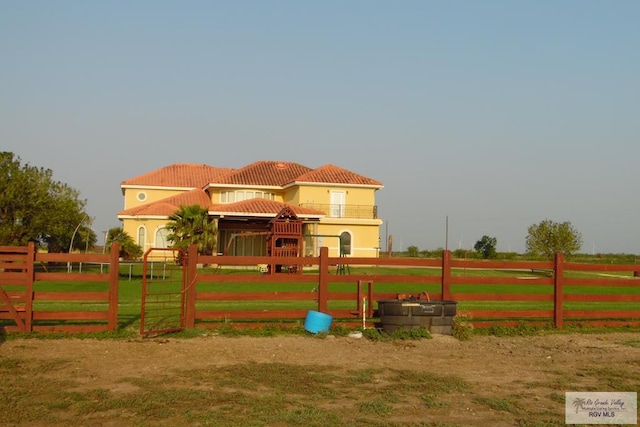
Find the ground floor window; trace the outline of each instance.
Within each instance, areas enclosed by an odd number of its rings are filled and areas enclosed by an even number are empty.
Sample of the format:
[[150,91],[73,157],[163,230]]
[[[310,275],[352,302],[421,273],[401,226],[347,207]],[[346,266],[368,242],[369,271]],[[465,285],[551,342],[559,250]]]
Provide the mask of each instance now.
[[341,247],[340,254],[343,255],[351,255],[351,243],[352,237],[351,233],[345,231],[340,234],[340,241]]
[[153,245],[157,248],[167,248],[170,246],[170,242],[168,241],[167,237],[169,234],[169,230],[163,227],[164,228],[160,228],[156,231],[155,238],[155,245]]
[[138,233],[137,240],[138,245],[144,249],[146,245],[146,230],[144,226],[140,226],[138,229]]

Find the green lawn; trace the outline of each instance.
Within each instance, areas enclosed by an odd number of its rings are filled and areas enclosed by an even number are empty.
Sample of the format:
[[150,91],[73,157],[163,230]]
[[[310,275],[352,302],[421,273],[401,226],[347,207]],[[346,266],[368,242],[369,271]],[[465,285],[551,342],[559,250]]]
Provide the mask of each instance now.
[[[198,292],[238,292],[238,301],[201,301],[197,303],[197,310],[272,310],[295,309],[308,310],[317,308],[314,296],[317,285],[313,283],[206,283],[198,285]],[[436,268],[409,268],[351,267],[341,283],[330,283],[330,292],[356,292],[355,280],[350,280],[350,275],[399,275],[397,283],[374,283],[374,293],[402,294],[415,294],[423,292],[437,295],[440,291],[440,285],[427,284],[403,283],[401,276],[439,276],[440,270]],[[119,293],[119,316],[121,327],[138,327],[141,309],[142,266],[121,266]],[[505,285],[454,284],[451,288],[452,294],[461,295],[470,293],[481,294],[553,294],[553,287],[544,285],[509,284]],[[458,303],[458,310],[552,310],[553,302],[519,301],[465,301],[461,297]],[[547,277],[547,272],[541,271],[459,269],[453,272],[457,279],[464,277]],[[107,303],[51,301],[34,301],[34,309],[58,311],[72,310],[93,311],[106,311]],[[597,295],[640,294],[640,280],[638,287],[593,286],[565,286],[566,294]],[[35,291],[107,291],[106,285],[101,283],[61,282],[52,283],[36,282]],[[255,301],[243,300],[242,293],[265,292],[309,292],[310,298],[306,301]],[[565,302],[565,309],[578,310],[637,310],[637,302]],[[203,269],[203,272],[223,275],[248,274],[260,274],[256,271],[232,269],[224,270]],[[174,277],[163,285],[162,276],[155,276],[151,286],[165,286],[172,292],[180,292]],[[329,301],[329,309],[355,309],[357,303],[353,300]],[[567,272],[567,277],[603,278],[600,274],[581,272]],[[157,275],[163,270],[156,269]],[[631,277],[631,273],[622,275]]]

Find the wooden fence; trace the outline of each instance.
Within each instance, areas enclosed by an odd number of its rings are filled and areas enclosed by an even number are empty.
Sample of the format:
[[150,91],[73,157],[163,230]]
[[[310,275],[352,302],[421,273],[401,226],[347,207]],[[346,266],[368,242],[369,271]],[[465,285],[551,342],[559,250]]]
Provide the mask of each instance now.
[[[450,251],[444,251],[442,259],[388,258],[384,259],[329,257],[327,248],[322,248],[319,257],[287,258],[220,256],[199,256],[194,246],[188,254],[186,319],[187,327],[214,326],[220,322],[262,321],[280,319],[304,319],[308,308],[330,314],[335,318],[355,322],[364,317],[370,326],[375,323],[374,301],[397,298],[399,283],[411,290],[405,293],[415,295],[421,289],[430,290],[426,296],[433,300],[458,301],[458,309],[469,305],[464,311],[476,328],[497,325],[512,326],[521,322],[551,324],[560,329],[566,324],[640,326],[640,280],[630,273],[640,271],[640,265],[581,264],[565,262],[560,253],[552,261],[492,261],[452,259]],[[255,275],[256,265],[279,264],[303,265],[312,274],[295,274]],[[357,266],[397,268],[399,274],[376,274],[351,274],[350,267]],[[222,267],[250,268],[244,273],[230,274],[204,273],[196,267],[201,264]],[[271,285],[276,284],[308,284],[309,291],[270,290]],[[402,275],[402,267],[431,269],[435,274]],[[241,283],[265,283],[264,292],[244,292]],[[238,290],[216,291],[216,284],[238,283]],[[477,276],[469,273],[489,270],[502,271],[502,276]],[[512,292],[487,292],[494,285],[514,286]],[[591,273],[589,278],[574,277],[568,272]],[[473,309],[474,305],[495,305],[490,309]],[[288,301],[297,301],[296,308],[286,308]],[[600,306],[616,306],[617,302],[620,307],[604,310]],[[253,302],[254,308],[246,308],[249,301]],[[301,308],[299,302],[305,302],[307,307]]]
[[[118,329],[118,291],[119,271],[118,244],[112,244],[110,254],[87,254],[37,253],[33,242],[26,247],[0,247],[0,320],[10,321],[8,325],[0,328],[7,331],[30,332],[34,331],[51,332],[67,332],[71,333],[112,331]],[[72,267],[82,263],[96,263],[109,265],[108,272],[75,272]],[[78,289],[79,282],[87,289]]]
[[[415,295],[424,292],[430,300],[458,301],[458,310],[468,314],[474,326],[513,325],[520,322],[551,324],[558,328],[571,324],[640,326],[640,278],[635,277],[640,265],[589,264],[565,262],[560,254],[552,261],[491,261],[452,259],[450,251],[444,251],[442,259],[329,257],[327,248],[322,248],[319,257],[288,258],[221,256],[199,256],[195,247],[189,247],[185,295],[185,321],[187,327],[215,327],[224,322],[245,325],[277,321],[302,321],[310,309],[330,314],[338,321],[354,323],[364,319],[369,327],[376,323],[375,301],[395,298],[401,293]],[[119,269],[118,246],[113,244],[109,254],[59,254],[37,253],[33,245],[26,247],[0,247],[0,331],[22,331],[89,332],[112,331],[118,328],[118,291]],[[303,265],[303,274],[258,274],[260,264]],[[87,271],[79,272],[63,268],[79,263],[108,265],[106,272]],[[256,283],[264,286],[264,290],[255,292]],[[500,271],[501,275],[489,275],[486,271]],[[499,291],[490,291],[494,286],[501,286]],[[203,270],[202,265],[218,267]],[[367,275],[359,267],[366,267]]]

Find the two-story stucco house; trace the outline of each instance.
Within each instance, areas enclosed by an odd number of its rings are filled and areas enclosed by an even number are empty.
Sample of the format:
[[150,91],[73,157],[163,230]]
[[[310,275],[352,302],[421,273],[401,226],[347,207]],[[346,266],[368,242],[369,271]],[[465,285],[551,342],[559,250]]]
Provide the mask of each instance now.
[[201,208],[207,208],[210,216],[215,220],[218,231],[218,252],[233,255],[265,255],[266,239],[265,232],[269,223],[284,208],[289,208],[302,222],[304,241],[302,254],[312,256],[317,255],[320,247],[327,246],[331,256],[377,257],[379,252],[379,234],[382,221],[378,216],[375,200],[376,192],[383,187],[380,182],[333,165],[325,165],[315,169],[292,162],[259,161],[238,169],[222,168],[201,164],[175,164],[123,181],[121,187],[124,198],[124,210],[118,213],[124,229],[143,249],[168,247],[166,226],[169,216],[182,206],[198,204]]

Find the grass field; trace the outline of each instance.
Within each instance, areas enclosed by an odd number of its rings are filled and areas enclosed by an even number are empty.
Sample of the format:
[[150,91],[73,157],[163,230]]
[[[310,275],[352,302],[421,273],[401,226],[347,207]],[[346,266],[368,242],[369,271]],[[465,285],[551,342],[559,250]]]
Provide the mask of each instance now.
[[[243,300],[241,294],[255,292],[314,292],[317,285],[313,283],[206,283],[199,285],[198,291],[237,292],[239,296],[237,301],[198,301],[197,310],[287,310],[298,309],[303,310],[318,309],[312,297],[306,301],[257,301]],[[141,310],[142,269],[140,265],[130,266],[121,266],[119,293],[119,322],[121,328],[138,329]],[[440,270],[436,268],[351,267],[343,282],[330,284],[330,292],[355,292],[354,280],[350,280],[350,275],[421,276],[440,276]],[[466,294],[553,294],[553,287],[548,285],[524,284],[453,284],[450,291],[458,296]],[[552,301],[466,301],[460,297],[457,310],[550,310],[554,307]],[[463,281],[465,277],[506,277],[533,278],[548,277],[548,271],[515,270],[457,269],[452,272],[457,281]],[[403,283],[400,276],[398,283],[374,283],[375,292],[417,294],[423,292],[434,294],[440,293],[440,285],[428,284]],[[49,310],[54,311],[77,310],[90,311],[106,311],[106,303],[51,301],[34,301],[34,310]],[[627,294],[640,295],[640,278],[638,287],[590,286],[565,286],[565,293],[581,295],[606,295]],[[105,284],[75,282],[58,282],[54,283],[36,282],[35,291],[105,291]],[[565,302],[563,308],[573,310],[637,310],[637,302],[597,302]],[[260,274],[256,271],[237,269],[204,269],[203,272],[223,275]],[[329,303],[329,309],[355,309],[355,301],[336,300]],[[565,277],[582,278],[603,278],[602,274],[586,272],[565,271]],[[615,276],[631,278],[633,272],[623,272]],[[175,292],[179,292],[179,284],[169,284]]]
[[[631,391],[640,389],[638,334],[566,334],[571,331],[544,331],[513,328],[508,339],[492,336],[476,336],[469,340],[409,340],[395,337],[380,342],[372,340],[349,341],[338,326],[335,339],[307,334],[300,328],[284,331],[266,328],[255,332],[256,338],[221,339],[231,328],[188,340],[200,331],[186,331],[166,339],[137,340],[140,325],[142,272],[122,267],[119,291],[119,332],[96,336],[119,339],[77,340],[6,339],[0,334],[0,424],[9,426],[36,425],[101,425],[302,426],[453,427],[493,425],[497,426],[544,427],[564,425],[565,390]],[[312,291],[315,285],[308,283],[222,283],[202,285],[201,289],[231,292],[284,291]],[[510,293],[553,294],[551,285],[489,285],[453,284],[452,293],[462,295],[469,293],[503,294]],[[551,302],[460,301],[459,310],[552,309]],[[455,277],[545,277],[547,272],[492,270],[456,270]],[[36,291],[106,291],[104,284],[74,282],[52,283],[36,282]],[[565,292],[575,294],[640,294],[640,287],[566,286]],[[410,284],[399,282],[376,285],[376,291],[404,293],[439,292],[439,285]],[[82,304],[82,310],[106,310],[106,303],[35,301],[36,310],[70,310]],[[438,269],[350,269],[351,274],[439,275]],[[564,304],[570,309],[637,309],[638,302],[582,302]],[[265,309],[265,301],[204,302],[199,305],[243,309]],[[271,301],[268,308],[314,308],[313,302]],[[331,291],[354,292],[354,284],[347,274],[343,283],[331,284]],[[570,277],[600,278],[599,274],[566,272]],[[337,301],[337,305],[352,308],[354,301]],[[218,274],[239,274],[239,270],[222,270]]]

